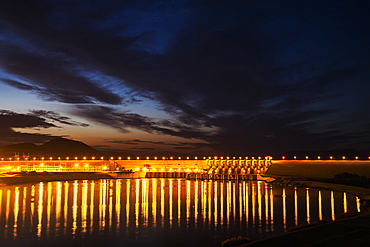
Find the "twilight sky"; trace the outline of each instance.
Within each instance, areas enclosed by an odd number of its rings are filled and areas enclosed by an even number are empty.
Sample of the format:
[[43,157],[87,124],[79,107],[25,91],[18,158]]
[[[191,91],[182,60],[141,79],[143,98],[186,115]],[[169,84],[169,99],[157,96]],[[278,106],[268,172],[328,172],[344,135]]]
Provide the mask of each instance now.
[[370,152],[370,0],[324,0],[313,1],[242,0],[208,1],[204,0],[132,1],[106,0],[85,1],[67,0],[13,0],[1,2],[0,8],[0,146],[22,142],[42,143],[59,136],[83,142],[100,150],[123,150],[134,154],[245,155],[255,155],[297,150],[317,150],[349,148]]

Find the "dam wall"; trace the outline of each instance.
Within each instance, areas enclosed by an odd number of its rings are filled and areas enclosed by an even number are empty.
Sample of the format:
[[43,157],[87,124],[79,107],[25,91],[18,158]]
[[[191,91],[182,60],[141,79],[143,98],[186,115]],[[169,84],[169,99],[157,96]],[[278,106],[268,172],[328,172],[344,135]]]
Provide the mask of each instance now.
[[135,173],[135,177],[143,178],[144,177],[189,178],[210,179],[246,179],[251,175],[256,176],[257,174],[275,176],[285,176],[307,178],[332,178],[336,175],[345,172],[356,174],[370,178],[370,160],[272,160],[270,156],[265,158],[252,159],[225,159],[221,158],[215,159],[141,159],[123,160],[119,159],[99,160],[76,159],[66,160],[14,160],[10,161],[0,160],[0,173],[17,172],[28,172],[32,171],[41,172],[94,172],[121,173],[114,176],[129,176],[124,172],[131,172]]
[[0,172],[6,173],[17,172],[98,172],[109,173],[112,177],[122,178],[127,177],[129,173],[131,177],[138,178],[186,178],[191,179],[242,180],[251,179],[251,175],[264,174],[271,164],[271,158],[269,157],[255,159],[253,156],[251,159],[245,158],[232,159],[220,157],[205,159],[175,159],[171,158],[156,159],[113,159],[105,160],[69,159],[65,160],[42,159],[38,160],[34,159],[28,160],[4,160],[0,161]]
[[266,175],[277,176],[285,176],[307,178],[332,178],[336,175],[345,172],[356,174],[370,178],[370,160],[272,160],[272,163],[268,170],[267,169]]

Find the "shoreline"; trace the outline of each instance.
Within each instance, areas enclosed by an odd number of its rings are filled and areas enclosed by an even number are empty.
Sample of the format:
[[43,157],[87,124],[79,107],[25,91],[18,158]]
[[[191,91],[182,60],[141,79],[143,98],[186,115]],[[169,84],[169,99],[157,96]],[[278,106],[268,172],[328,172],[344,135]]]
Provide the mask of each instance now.
[[255,247],[288,246],[347,246],[358,245],[367,246],[369,242],[370,238],[368,231],[370,227],[370,214],[361,214],[359,215],[327,223],[319,224],[302,229],[263,239],[254,241],[243,245],[238,245],[238,247],[245,247],[250,246]]
[[277,176],[265,175],[265,177],[274,178],[274,181],[270,182],[273,183],[278,184],[283,186],[287,186],[291,187],[291,186],[311,188],[328,190],[341,191],[349,193],[359,197],[361,199],[366,200],[370,200],[370,188],[368,188],[357,186],[343,184],[337,183],[333,183],[322,181],[318,181],[314,179],[303,178],[299,177],[287,176]]
[[250,246],[254,247],[287,246],[350,246],[355,244],[366,245],[370,242],[370,237],[368,234],[368,230],[370,227],[370,189],[362,187],[324,182],[316,181],[305,178],[290,176],[264,176],[275,179],[272,183],[284,186],[291,186],[340,191],[352,194],[359,197],[361,201],[361,212],[355,216],[345,215],[345,218],[339,219],[331,222],[316,224],[309,224],[305,227],[301,229],[293,231],[289,231],[282,234],[240,245],[237,247],[245,247]]

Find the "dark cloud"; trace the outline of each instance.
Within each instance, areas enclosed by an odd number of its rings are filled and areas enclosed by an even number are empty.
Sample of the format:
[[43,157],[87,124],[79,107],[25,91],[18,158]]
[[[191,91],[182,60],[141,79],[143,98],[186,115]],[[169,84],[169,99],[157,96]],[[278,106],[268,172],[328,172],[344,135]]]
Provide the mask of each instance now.
[[50,120],[54,122],[59,122],[57,123],[74,126],[88,127],[89,125],[84,123],[80,123],[72,120],[68,117],[62,116],[58,113],[52,111],[38,110],[30,110],[31,114],[38,117]]
[[144,140],[135,139],[131,140],[110,140],[106,142],[112,143],[116,143],[126,145],[134,145],[134,146],[142,144],[149,144],[163,146],[173,146],[176,148],[183,148],[196,149],[200,149],[204,147],[208,147],[209,145],[208,143],[190,142],[176,142],[176,143],[157,141],[150,141]]
[[0,144],[2,145],[11,144],[19,142],[34,142],[38,143],[46,141],[51,139],[56,136],[38,134],[33,134],[15,131],[13,128],[47,128],[56,127],[55,125],[47,122],[42,118],[28,114],[19,114],[11,111],[5,110],[0,110],[0,130],[1,140]]
[[40,89],[37,87],[33,86],[22,83],[14,80],[4,79],[0,79],[3,82],[9,85],[10,86],[12,86],[19,89],[29,91],[37,91]]
[[[76,105],[73,113],[85,118],[117,129],[124,133],[136,129],[149,133],[181,137],[201,141],[212,147],[214,152],[237,153],[280,151],[293,149],[325,149],[339,147],[358,147],[364,149],[368,139],[369,110],[370,98],[364,93],[369,91],[370,51],[368,29],[370,22],[368,11],[370,7],[366,1],[312,1],[301,3],[293,1],[180,1],[161,3],[135,1],[51,2],[37,1],[27,2],[15,0],[5,2],[0,10],[1,54],[0,66],[6,73],[18,76],[19,80],[3,77],[2,82],[22,90],[33,92],[47,101],[57,101]],[[157,103],[160,109],[171,115],[168,119],[150,117],[125,107],[145,100]],[[85,125],[47,112],[38,112],[35,116],[44,117],[59,123],[81,126]],[[127,145],[153,144],[160,145],[165,143],[141,140],[122,141]],[[357,123],[349,121],[352,116],[362,120]],[[184,145],[188,150],[197,147]]]
[[[27,129],[42,129],[59,128],[59,126],[53,123],[78,126],[87,127],[88,125],[81,123],[76,122],[67,117],[61,116],[60,114],[50,111],[40,111],[32,110],[27,114],[20,114],[12,111],[6,110],[0,110],[0,130],[1,140],[0,145],[4,145],[22,142],[42,143],[51,139],[62,136],[51,135],[47,134],[27,133]],[[22,129],[22,131],[15,131],[14,128]]]
[[120,112],[108,107],[98,106],[80,106],[76,112],[79,115],[91,120],[105,124],[117,129],[123,132],[130,132],[129,128],[139,129],[145,132],[159,134],[188,138],[196,138],[201,139],[206,138],[209,134],[201,130],[196,129],[195,130],[193,126],[189,126],[175,120],[174,121],[166,120],[159,120],[137,114],[137,113],[124,112]]

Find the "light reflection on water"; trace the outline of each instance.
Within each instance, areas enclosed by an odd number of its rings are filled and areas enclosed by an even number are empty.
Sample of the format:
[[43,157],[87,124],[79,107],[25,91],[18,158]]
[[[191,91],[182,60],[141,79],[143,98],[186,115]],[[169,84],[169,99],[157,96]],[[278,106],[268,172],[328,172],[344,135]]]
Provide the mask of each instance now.
[[53,182],[0,187],[0,243],[11,244],[15,246],[160,246],[219,246],[222,241],[228,238],[242,236],[258,239],[282,233],[289,227],[324,219],[333,220],[341,213],[359,211],[359,199],[352,195],[341,192],[289,187],[284,188],[259,181],[244,182],[218,181],[194,181],[179,179],[126,179],[106,180],[87,180],[79,181]]

